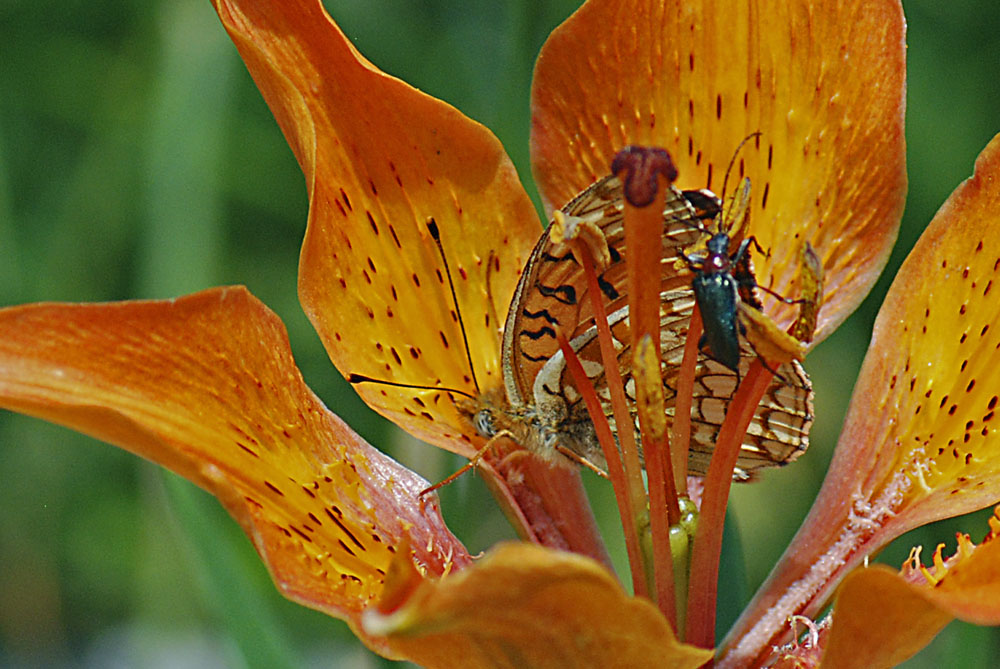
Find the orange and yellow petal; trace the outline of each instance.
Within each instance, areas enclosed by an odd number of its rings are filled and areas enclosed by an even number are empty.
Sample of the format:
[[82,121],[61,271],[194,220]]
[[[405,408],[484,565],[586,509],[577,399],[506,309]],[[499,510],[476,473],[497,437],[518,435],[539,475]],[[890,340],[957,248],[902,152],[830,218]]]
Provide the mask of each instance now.
[[838,592],[829,639],[823,659],[823,667],[851,667],[894,666],[921,650],[947,623],[956,618],[981,625],[1000,625],[1000,543],[994,534],[979,546],[973,546],[966,536],[959,535],[959,552],[945,563],[940,554],[940,546],[935,552],[935,568],[917,568],[928,576],[916,583],[906,576],[913,568],[905,566],[902,575],[882,565],[855,571],[847,577]]
[[370,446],[325,407],[304,382],[293,361],[281,320],[240,286],[209,290],[174,300],[82,305],[52,303],[0,309],[0,406],[73,428],[131,451],[171,469],[214,494],[248,534],[284,594],[295,601],[356,623],[359,615],[381,591],[388,566],[402,539],[413,545],[413,560],[428,574],[437,575],[469,561],[465,548],[446,529],[434,504],[423,505],[417,495],[427,483]]
[[[541,229],[533,207],[499,141],[489,131],[450,106],[382,72],[361,56],[316,0],[214,0],[218,13],[282,128],[306,176],[310,199],[309,223],[301,258],[299,285],[301,299],[334,364],[345,375],[353,373],[399,383],[447,387],[474,393],[469,357],[482,390],[499,387],[499,331],[519,273]],[[455,437],[472,429],[467,421],[460,420],[447,394],[360,383],[356,389],[370,405],[418,437],[468,455],[475,449]],[[457,295],[457,306],[450,292],[445,267],[428,225],[435,222]],[[468,335],[468,356],[459,323],[459,312]]]
[[713,652],[680,643],[660,612],[648,600],[628,596],[610,573],[590,559],[526,544],[508,544],[497,547],[474,565],[436,581],[421,581],[403,603],[389,610],[371,609],[364,617],[364,631],[373,636],[384,636],[408,656],[427,666],[498,667],[663,667],[695,669],[710,659]]
[[[679,188],[710,188],[721,194],[725,174],[742,140],[757,132],[740,150],[724,195],[731,195],[744,174],[752,180],[751,231],[771,256],[754,258],[759,281],[795,298],[801,246],[808,240],[822,259],[827,289],[819,319],[817,341],[833,330],[861,301],[884,266],[897,233],[906,187],[903,127],[905,61],[904,22],[899,0],[854,0],[844,3],[770,0],[741,3],[721,3],[699,0],[665,3],[649,0],[590,0],[548,38],[536,66],[532,100],[532,155],[534,175],[549,209],[557,207],[605,173],[612,155],[627,144],[667,147],[679,169]],[[785,326],[793,320],[794,309],[773,303],[769,308]]]
[[995,415],[1000,403],[1000,244],[1000,134],[980,153],[973,176],[959,186],[939,211],[898,272],[875,323],[872,341],[856,386],[844,428],[822,490],[807,519],[744,620],[737,624],[737,635],[758,624],[761,616],[779,615],[771,609],[793,586],[810,601],[804,613],[814,616],[841,577],[866,556],[913,527],[996,504],[1000,499],[1000,442]]

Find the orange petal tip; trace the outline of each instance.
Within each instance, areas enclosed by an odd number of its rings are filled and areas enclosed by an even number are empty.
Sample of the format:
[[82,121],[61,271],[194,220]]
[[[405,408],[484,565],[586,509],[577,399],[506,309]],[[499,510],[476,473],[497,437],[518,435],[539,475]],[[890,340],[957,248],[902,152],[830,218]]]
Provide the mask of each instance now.
[[361,620],[368,635],[389,637],[389,643],[431,664],[438,658],[462,658],[463,667],[495,666],[514,652],[523,666],[616,666],[697,668],[710,659],[713,652],[678,643],[665,619],[647,600],[628,597],[608,571],[590,559],[521,543],[498,546],[477,563],[441,579],[421,583],[403,605],[386,614],[370,608]]

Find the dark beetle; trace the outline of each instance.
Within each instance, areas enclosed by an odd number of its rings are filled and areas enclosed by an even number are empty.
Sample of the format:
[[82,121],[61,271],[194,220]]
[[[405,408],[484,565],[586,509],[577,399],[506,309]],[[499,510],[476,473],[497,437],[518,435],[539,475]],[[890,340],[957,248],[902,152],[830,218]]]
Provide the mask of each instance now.
[[716,233],[705,243],[709,254],[702,259],[696,259],[684,254],[684,258],[695,275],[692,281],[696,301],[702,318],[704,331],[699,341],[700,351],[707,346],[709,355],[724,366],[739,374],[740,347],[739,338],[746,330],[739,321],[738,312],[742,292],[751,295],[755,282],[746,265],[741,265],[750,243],[756,241],[751,237],[743,240],[735,253],[729,256],[730,237],[725,233]]

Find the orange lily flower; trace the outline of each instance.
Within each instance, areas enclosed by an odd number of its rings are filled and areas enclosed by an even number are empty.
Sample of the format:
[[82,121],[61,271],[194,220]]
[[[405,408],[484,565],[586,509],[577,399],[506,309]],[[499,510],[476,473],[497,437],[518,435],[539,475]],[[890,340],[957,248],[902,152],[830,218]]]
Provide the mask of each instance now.
[[[416,495],[426,483],[365,443],[311,393],[295,368],[281,323],[242,288],[219,288],[176,300],[98,305],[39,304],[0,311],[0,405],[84,431],[165,465],[213,493],[247,532],[284,595],[345,620],[372,650],[427,665],[701,666],[713,653],[679,643],[665,618],[647,600],[629,597],[600,563],[606,560],[576,474],[525,458],[512,463],[488,453],[482,471],[522,535],[548,548],[522,544],[501,545],[476,562],[442,523],[434,501]],[[888,0],[835,8],[774,2],[722,17],[705,3],[590,1],[553,34],[538,61],[533,98],[532,166],[550,212],[605,173],[611,155],[627,143],[665,146],[676,159],[683,187],[718,186],[735,148],[751,131],[763,133],[739,158],[754,187],[752,231],[770,255],[756,259],[758,276],[781,293],[795,295],[798,245],[809,239],[823,261],[827,288],[817,339],[831,332],[857,305],[881,270],[894,240],[903,201],[903,21],[899,4]],[[498,321],[540,227],[510,163],[492,134],[454,109],[378,71],[357,52],[316,2],[217,2],[215,6],[307,175],[311,206],[300,271],[301,300],[339,371],[406,383],[485,392],[500,388]],[[996,140],[979,161],[976,178],[956,191],[903,268],[883,310],[830,476],[802,533],[719,651],[720,663],[741,667],[766,661],[771,645],[789,635],[789,615],[816,616],[846,572],[906,528],[1000,502],[990,449],[994,443],[987,344],[998,313],[988,297],[997,256],[990,227],[998,198]],[[949,615],[994,625],[995,541],[930,574],[941,586],[932,593],[875,569],[854,573],[843,587],[828,646],[830,653],[865,630],[844,636],[842,621],[864,620],[871,603],[851,581],[878,577],[886,599],[920,599],[924,624],[898,647],[918,647]],[[482,441],[446,394],[370,384],[357,387],[369,405],[428,442],[470,457]],[[770,302],[767,310],[780,323],[790,323],[792,311]],[[962,305],[927,328],[931,311]],[[427,229],[431,219],[442,234],[440,250]],[[913,607],[897,607],[903,628]],[[446,257],[456,292],[441,273]]]

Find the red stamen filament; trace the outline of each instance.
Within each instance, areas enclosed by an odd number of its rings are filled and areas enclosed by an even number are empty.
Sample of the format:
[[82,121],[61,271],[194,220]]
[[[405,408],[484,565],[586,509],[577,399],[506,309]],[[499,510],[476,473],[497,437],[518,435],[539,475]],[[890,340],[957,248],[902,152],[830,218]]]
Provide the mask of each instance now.
[[705,482],[699,520],[692,552],[692,566],[689,586],[686,642],[706,648],[713,648],[718,582],[718,573],[726,508],[734,470],[746,432],[762,397],[773,379],[773,373],[767,370],[760,359],[753,362],[731,401],[719,433]]
[[595,429],[598,440],[604,452],[608,467],[608,475],[612,483],[621,517],[633,581],[633,586],[637,595],[640,587],[645,591],[645,581],[641,576],[643,572],[638,536],[634,529],[634,516],[631,512],[631,503],[627,493],[625,472],[615,444],[614,437],[593,384],[587,376],[579,359],[561,330],[557,335],[557,340],[566,362],[567,367],[586,405]]
[[700,311],[696,304],[693,309],[681,365],[678,375],[671,453],[675,484],[679,490],[687,490],[687,480],[689,449],[691,436],[691,413],[695,373],[698,355],[698,342],[703,329]]
[[649,596],[645,575],[652,572],[647,569],[645,557],[639,546],[640,529],[638,511],[645,511],[647,500],[634,432],[631,428],[632,419],[627,407],[621,375],[604,306],[601,301],[601,291],[590,250],[583,244],[576,244],[574,248],[575,254],[581,261],[588,284],[588,289],[607,381],[620,444],[620,458],[612,440],[610,449],[602,443],[608,460],[609,474],[612,467],[612,460],[620,460],[624,470],[623,479],[625,494],[620,496],[616,488],[616,495],[623,518],[623,526],[630,563],[635,595]]

